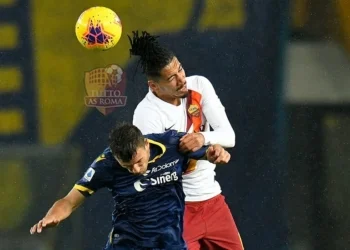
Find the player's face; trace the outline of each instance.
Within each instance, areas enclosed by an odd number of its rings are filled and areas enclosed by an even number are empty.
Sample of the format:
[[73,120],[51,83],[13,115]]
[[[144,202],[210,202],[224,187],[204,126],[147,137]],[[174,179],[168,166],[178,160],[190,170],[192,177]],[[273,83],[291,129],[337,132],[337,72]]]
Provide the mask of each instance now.
[[136,152],[132,158],[130,162],[124,162],[117,158],[116,158],[120,165],[125,168],[131,173],[137,175],[141,175],[145,173],[147,171],[148,163],[150,156],[149,144],[147,140],[146,141],[145,145],[138,148]]
[[161,70],[160,74],[161,76],[159,80],[155,82],[156,81],[149,80],[149,85],[153,92],[161,99],[167,102],[172,103],[178,105],[180,100],[178,99],[187,97],[188,93],[186,82],[186,77],[185,72],[181,64],[175,56],[170,63]]

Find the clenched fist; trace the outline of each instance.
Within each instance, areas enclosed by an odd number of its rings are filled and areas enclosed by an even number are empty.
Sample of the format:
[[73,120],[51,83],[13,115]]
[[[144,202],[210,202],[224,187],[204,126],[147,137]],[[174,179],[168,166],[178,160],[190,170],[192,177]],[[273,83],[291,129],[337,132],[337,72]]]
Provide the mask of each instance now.
[[204,145],[205,139],[202,133],[190,133],[185,135],[180,139],[180,145],[179,143],[180,151],[183,152],[194,152],[198,150]]
[[209,147],[206,154],[207,160],[215,164],[224,164],[229,162],[231,155],[221,146],[216,144]]

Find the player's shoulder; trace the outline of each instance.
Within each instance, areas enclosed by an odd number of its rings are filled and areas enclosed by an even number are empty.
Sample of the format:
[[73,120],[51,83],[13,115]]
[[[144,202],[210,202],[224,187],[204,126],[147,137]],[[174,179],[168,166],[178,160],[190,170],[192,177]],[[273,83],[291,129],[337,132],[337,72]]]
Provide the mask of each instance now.
[[91,168],[96,169],[101,169],[105,170],[112,169],[112,168],[117,162],[111,151],[111,150],[108,146],[102,153],[95,158],[91,165]]
[[173,145],[178,145],[179,141],[181,138],[181,137],[185,135],[185,133],[176,131],[177,130],[168,130],[168,131],[161,133],[154,133],[146,135],[145,136],[146,138],[155,142],[163,144],[165,147]]
[[202,92],[204,88],[209,87],[212,85],[212,84],[209,79],[203,76],[199,75],[194,75],[186,77],[186,80],[188,89],[193,90],[198,92]]
[[153,99],[149,92],[143,99],[141,102],[139,102],[134,111],[134,115],[143,116],[145,116],[147,113],[147,116],[155,114],[153,115],[155,115],[159,113],[159,110],[156,105],[154,105]]

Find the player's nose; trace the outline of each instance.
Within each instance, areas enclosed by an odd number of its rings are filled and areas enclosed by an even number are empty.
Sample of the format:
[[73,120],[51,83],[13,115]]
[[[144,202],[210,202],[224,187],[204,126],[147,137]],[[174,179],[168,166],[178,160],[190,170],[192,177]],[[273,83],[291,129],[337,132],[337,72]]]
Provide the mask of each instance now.
[[186,77],[182,75],[181,74],[178,78],[178,84],[183,86],[184,85],[186,84]]
[[131,170],[133,174],[141,174],[141,166],[140,166],[136,164],[134,165],[133,166]]

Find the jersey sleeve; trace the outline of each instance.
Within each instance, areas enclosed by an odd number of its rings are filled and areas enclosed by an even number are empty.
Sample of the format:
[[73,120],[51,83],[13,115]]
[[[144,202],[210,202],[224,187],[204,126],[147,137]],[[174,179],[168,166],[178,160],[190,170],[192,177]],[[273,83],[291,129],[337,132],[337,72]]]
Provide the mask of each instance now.
[[109,170],[110,168],[110,161],[107,159],[102,155],[95,160],[87,170],[82,178],[78,181],[76,183],[74,186],[75,189],[79,191],[85,196],[89,196],[91,195],[100,189],[108,186],[108,185],[112,179],[112,177]]
[[218,144],[224,147],[234,147],[235,143],[235,133],[228,119],[225,109],[217,95],[213,86],[211,82],[205,77],[201,77],[200,80],[201,80],[202,96],[203,96],[202,107],[203,112],[208,122],[214,131],[206,132],[201,132],[205,139],[205,145],[209,145]]
[[198,160],[203,159],[206,155],[207,149],[208,151],[209,146],[203,146],[203,147],[194,152],[188,153],[187,156],[189,159],[193,159]]
[[133,125],[134,125],[141,130],[140,131],[144,134],[158,133],[162,131],[164,131],[163,125],[160,119],[160,116],[157,111],[151,108],[147,108],[142,106],[138,106],[135,110],[134,112],[133,119]]
[[[199,160],[204,158],[206,154],[206,152],[209,147],[210,146],[204,146],[194,152],[189,152],[184,154],[188,159],[192,159]],[[188,133],[182,132],[176,132],[174,129],[173,132],[174,136],[174,140],[173,144],[176,140],[177,145],[179,145],[180,141],[180,140],[183,136],[187,134]]]

